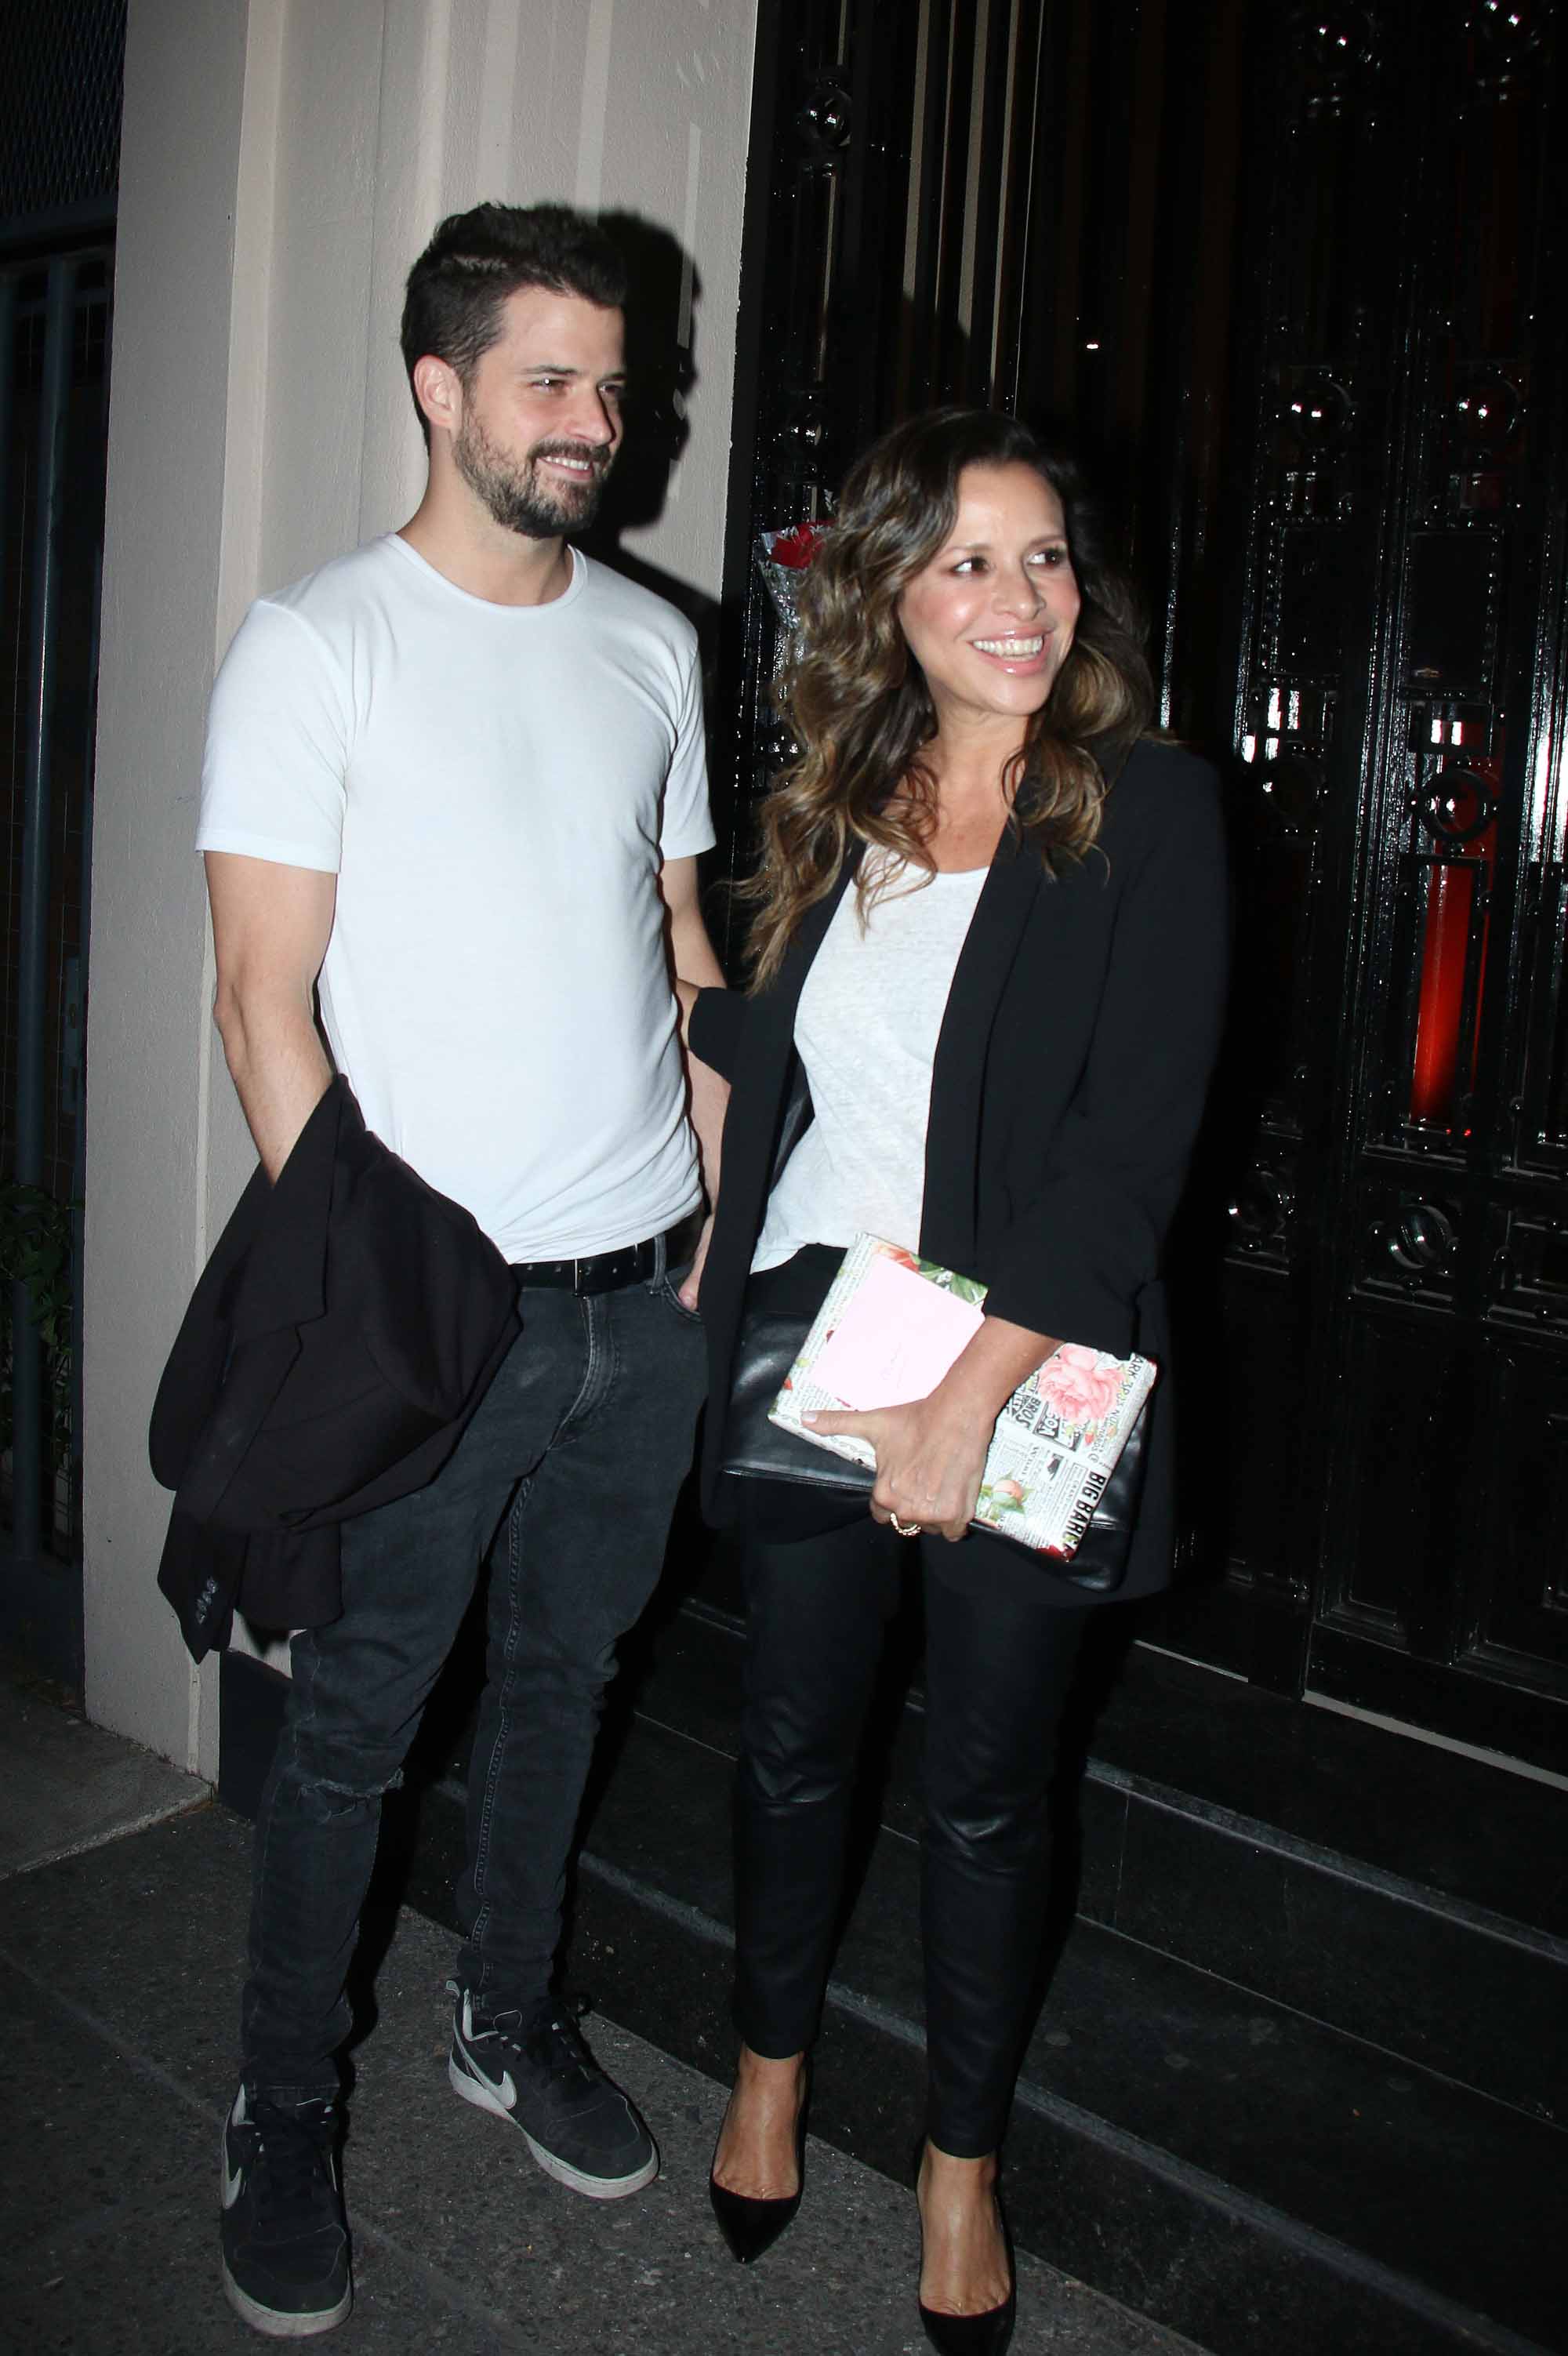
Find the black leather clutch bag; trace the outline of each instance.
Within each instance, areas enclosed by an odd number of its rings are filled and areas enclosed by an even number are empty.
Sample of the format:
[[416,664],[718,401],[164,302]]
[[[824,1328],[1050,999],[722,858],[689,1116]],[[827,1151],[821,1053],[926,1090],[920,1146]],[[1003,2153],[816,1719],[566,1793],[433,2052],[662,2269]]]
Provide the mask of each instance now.
[[[752,1280],[737,1343],[722,1451],[723,1472],[732,1476],[799,1483],[832,1495],[871,1498],[875,1472],[799,1438],[769,1421],[769,1411],[803,1347],[843,1256],[837,1250],[813,1246],[787,1267]],[[988,1526],[984,1532],[1090,1594],[1112,1594],[1124,1580],[1144,1476],[1147,1408],[1127,1439],[1086,1531],[1069,1560],[1040,1554]],[[810,1309],[798,1306],[803,1279],[816,1298]]]
[[724,1441],[724,1472],[745,1477],[794,1482],[828,1491],[870,1498],[875,1476],[873,1470],[826,1451],[770,1422],[769,1412],[809,1334],[814,1317],[760,1308],[746,1310],[740,1330]]

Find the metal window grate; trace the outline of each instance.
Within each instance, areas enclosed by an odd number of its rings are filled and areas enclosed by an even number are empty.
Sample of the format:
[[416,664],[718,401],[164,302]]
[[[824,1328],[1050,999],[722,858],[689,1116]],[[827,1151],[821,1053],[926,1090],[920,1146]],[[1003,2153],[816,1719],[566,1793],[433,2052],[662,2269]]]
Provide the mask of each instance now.
[[[109,253],[91,250],[40,264],[0,271],[0,406],[10,418],[0,453],[0,1179],[38,1186],[62,1212],[81,1195],[86,883],[90,851],[99,562],[103,498],[110,283]],[[0,1301],[0,1507],[11,1505],[14,1536],[22,1529],[9,1440],[22,1450],[24,1500],[38,1500],[40,1535],[57,1554],[69,1555],[77,1540],[80,1492],[72,1353],[62,1350],[57,1324],[44,1367],[40,1415],[29,1420],[17,1407],[10,1340],[16,1301]],[[51,286],[58,279],[66,290],[65,362],[57,384],[64,485],[46,628],[51,651],[44,753],[47,798],[41,935],[35,947],[41,991],[32,1017],[24,1018],[25,819],[31,735],[38,722],[40,686],[34,668],[39,478],[48,436],[48,323]],[[30,1045],[36,1080],[25,1082]]]
[[0,90],[0,223],[50,215],[115,195],[118,173],[127,0],[5,0],[4,39],[5,64]]

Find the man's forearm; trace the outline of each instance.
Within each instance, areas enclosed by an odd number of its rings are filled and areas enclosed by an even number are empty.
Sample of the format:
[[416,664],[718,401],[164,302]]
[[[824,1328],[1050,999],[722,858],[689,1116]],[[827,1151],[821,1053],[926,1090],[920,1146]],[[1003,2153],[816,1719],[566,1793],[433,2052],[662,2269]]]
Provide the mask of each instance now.
[[218,983],[214,1012],[231,1072],[263,1167],[274,1181],[332,1078],[331,1067],[314,1022],[314,987],[328,948],[335,916],[336,873],[210,850],[206,855]]
[[730,1087],[700,1060],[687,1054],[687,1071],[691,1094],[690,1113],[699,1149],[703,1183],[710,1205],[717,1199],[722,1139]]
[[333,1076],[331,1066],[310,1013],[293,1000],[220,998],[216,1015],[228,1066],[268,1179],[274,1180]]
[[725,975],[699,917],[694,911],[678,917],[672,926],[671,942],[675,992],[680,1008],[682,1040],[691,1093],[691,1117],[699,1147],[704,1185],[710,1205],[717,1198],[722,1136],[729,1093],[728,1082],[690,1052],[688,1034],[691,1010],[699,990],[725,986]]

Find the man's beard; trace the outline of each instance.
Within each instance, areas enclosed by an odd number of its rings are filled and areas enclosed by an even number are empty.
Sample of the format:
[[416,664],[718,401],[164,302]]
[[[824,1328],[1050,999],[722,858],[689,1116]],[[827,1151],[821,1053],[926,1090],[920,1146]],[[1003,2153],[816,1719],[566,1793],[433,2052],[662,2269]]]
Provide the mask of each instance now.
[[[542,540],[585,528],[596,515],[610,462],[589,445],[561,440],[536,444],[521,464],[508,457],[489,439],[477,417],[468,411],[452,442],[453,457],[460,475],[498,524],[521,535]],[[547,456],[585,460],[593,469],[578,487],[564,482],[544,485],[539,475],[538,461]]]

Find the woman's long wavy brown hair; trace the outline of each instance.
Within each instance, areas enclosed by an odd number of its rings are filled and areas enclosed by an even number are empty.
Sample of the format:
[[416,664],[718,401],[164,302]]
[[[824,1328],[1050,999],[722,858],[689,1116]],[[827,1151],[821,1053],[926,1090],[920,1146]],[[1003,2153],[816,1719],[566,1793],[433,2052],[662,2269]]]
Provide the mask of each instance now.
[[[1002,412],[950,408],[922,413],[895,427],[859,459],[845,482],[833,522],[804,580],[798,640],[779,700],[802,749],[763,803],[761,863],[739,893],[757,905],[752,938],[754,990],[772,979],[805,912],[832,888],[853,842],[877,847],[918,866],[935,822],[937,782],[920,755],[937,732],[937,716],[923,673],[908,650],[897,611],[906,585],[932,561],[952,530],[965,468],[1026,464],[1057,492],[1082,605],[1072,646],[1003,779],[1014,827],[1037,849],[1048,871],[1084,856],[1098,836],[1107,780],[1154,714],[1154,693],[1133,596],[1101,555],[1098,524],[1074,465],[1046,451],[1027,427]],[[890,862],[862,860],[857,889],[863,919]]]

